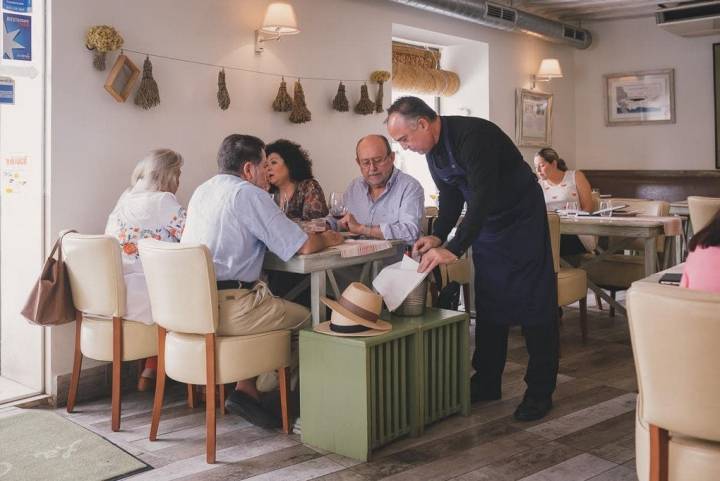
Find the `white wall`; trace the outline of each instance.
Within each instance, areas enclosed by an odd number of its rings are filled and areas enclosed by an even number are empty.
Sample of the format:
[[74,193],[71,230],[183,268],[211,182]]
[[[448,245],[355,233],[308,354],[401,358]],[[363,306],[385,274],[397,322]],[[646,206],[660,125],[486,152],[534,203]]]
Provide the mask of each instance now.
[[[685,38],[667,32],[656,26],[653,17],[629,20],[583,24],[593,33],[593,45],[588,49],[575,51],[575,72],[576,150],[574,159],[569,152],[560,151],[571,163],[575,162],[579,168],[592,169],[714,169],[714,152],[713,71],[712,44],[720,41],[720,36]],[[606,127],[604,123],[603,86],[603,74],[666,68],[675,68],[676,124]]]
[[[366,133],[384,132],[383,115],[363,116],[331,111],[330,106],[338,82],[302,82],[314,121],[300,125],[289,124],[286,115],[272,112],[270,106],[279,85],[278,79],[228,70],[228,86],[232,102],[229,111],[221,112],[215,103],[217,70],[206,67],[152,59],[155,78],[160,86],[161,106],[146,113],[129,104],[117,104],[102,88],[106,74],[92,70],[90,53],[83,47],[83,36],[88,26],[105,23],[115,26],[125,37],[127,48],[273,72],[289,72],[296,75],[364,79],[375,69],[390,70],[392,27],[394,23],[485,42],[489,45],[489,117],[514,138],[514,89],[529,86],[529,76],[544,56],[557,56],[566,69],[568,77],[549,86],[556,92],[555,134],[560,150],[575,151],[572,48],[549,44],[524,35],[499,31],[405,7],[383,0],[293,0],[302,33],[268,45],[261,57],[253,53],[253,31],[262,21],[267,0],[203,0],[130,0],[122,2],[91,0],[66,0],[52,12],[51,195],[51,234],[70,226],[84,232],[100,232],[120,192],[125,188],[133,165],[149,149],[164,146],[179,150],[186,159],[178,198],[185,204],[196,186],[214,173],[216,149],[223,137],[232,132],[253,133],[268,141],[281,136],[298,141],[310,151],[315,163],[315,172],[326,191],[342,190],[357,172],[353,162],[355,140]],[[52,392],[55,376],[71,371],[72,326],[52,329],[50,348],[50,371],[47,388]],[[347,84],[350,102],[358,102],[359,83]],[[139,67],[143,57],[129,54]],[[530,160],[533,149],[523,149],[526,159]]]
[[[2,179],[2,192],[0,196],[0,243],[2,247],[0,258],[0,291],[2,295],[0,318],[1,357],[0,362],[1,374],[39,392],[42,392],[42,328],[29,324],[20,314],[28,294],[40,271],[43,248],[43,185],[44,61],[45,21],[44,0],[33,2],[32,23],[32,62],[1,60],[0,75],[6,75],[15,79],[15,104],[0,106],[0,153],[3,175],[8,171],[7,159],[16,156],[27,159],[27,164],[18,170],[21,179],[27,182],[8,192],[5,188],[6,179]],[[29,67],[35,68],[37,75],[32,77],[27,74]]]

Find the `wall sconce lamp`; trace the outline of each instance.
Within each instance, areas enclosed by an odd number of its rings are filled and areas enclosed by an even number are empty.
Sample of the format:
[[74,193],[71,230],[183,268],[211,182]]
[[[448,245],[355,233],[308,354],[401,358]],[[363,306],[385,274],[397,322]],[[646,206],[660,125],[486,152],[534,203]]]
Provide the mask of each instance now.
[[541,81],[549,81],[554,78],[563,78],[563,74],[558,60],[554,58],[546,58],[541,61],[540,66],[536,74],[532,75],[532,89],[536,88],[536,82]]
[[293,35],[300,32],[292,5],[285,3],[277,2],[269,5],[261,28],[255,31],[255,54],[261,54],[264,50],[264,44],[266,41],[277,40],[286,35]]

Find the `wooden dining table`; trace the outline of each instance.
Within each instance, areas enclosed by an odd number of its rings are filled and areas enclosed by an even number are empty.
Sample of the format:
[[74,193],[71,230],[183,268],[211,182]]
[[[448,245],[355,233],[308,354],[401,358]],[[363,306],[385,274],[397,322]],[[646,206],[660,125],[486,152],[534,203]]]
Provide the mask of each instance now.
[[[584,216],[573,217],[561,216],[560,221],[560,230],[561,234],[606,236],[625,239],[620,242],[615,242],[605,250],[598,248],[598,254],[584,261],[580,267],[587,266],[593,263],[601,261],[609,256],[630,248],[635,239],[642,239],[644,247],[644,265],[645,277],[650,276],[658,271],[657,250],[657,240],[659,236],[665,236],[663,268],[675,262],[674,250],[676,245],[674,238],[683,234],[679,218],[662,217],[654,218],[648,216],[636,217],[606,217]],[[624,315],[627,311],[624,307],[588,278],[588,287],[594,292]],[[573,267],[567,260],[561,258],[561,263],[567,267]]]
[[[405,243],[399,240],[389,240],[390,248],[364,255],[343,257],[338,249],[329,248],[317,253],[305,255],[296,255],[285,262],[271,252],[267,252],[262,269],[291,273],[310,274],[309,282],[312,320],[314,326],[327,320],[326,307],[320,302],[320,297],[326,295],[329,281],[330,287],[337,299],[341,296],[333,272],[336,269],[352,266],[362,265],[363,269],[359,280],[369,286],[381,269],[384,260],[399,254]],[[304,279],[284,297],[289,300],[294,299],[308,287],[308,280]]]

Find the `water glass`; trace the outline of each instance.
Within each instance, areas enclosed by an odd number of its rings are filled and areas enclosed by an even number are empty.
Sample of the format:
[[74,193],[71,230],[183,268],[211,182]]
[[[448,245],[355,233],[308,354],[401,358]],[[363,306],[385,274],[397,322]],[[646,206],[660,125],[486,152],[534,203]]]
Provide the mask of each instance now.
[[565,206],[566,214],[571,217],[575,219],[577,219],[578,213],[578,203],[575,201],[568,201]]

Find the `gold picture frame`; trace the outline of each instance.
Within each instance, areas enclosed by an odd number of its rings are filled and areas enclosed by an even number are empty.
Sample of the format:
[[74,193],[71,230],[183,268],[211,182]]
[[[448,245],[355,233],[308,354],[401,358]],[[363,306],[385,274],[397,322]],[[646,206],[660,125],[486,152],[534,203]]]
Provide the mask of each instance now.
[[551,145],[552,141],[552,116],[553,98],[552,94],[536,91],[524,89],[518,89],[516,97],[516,141],[519,146],[528,147],[547,147]]
[[125,54],[119,55],[108,76],[105,83],[104,88],[116,101],[121,103],[126,101],[129,96],[132,89],[140,74],[140,70]]

